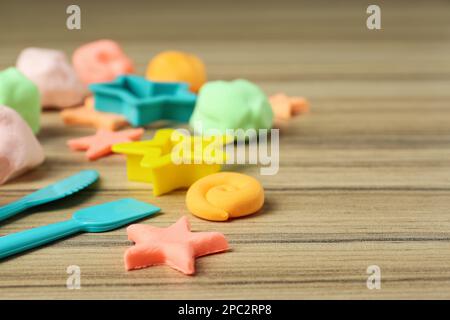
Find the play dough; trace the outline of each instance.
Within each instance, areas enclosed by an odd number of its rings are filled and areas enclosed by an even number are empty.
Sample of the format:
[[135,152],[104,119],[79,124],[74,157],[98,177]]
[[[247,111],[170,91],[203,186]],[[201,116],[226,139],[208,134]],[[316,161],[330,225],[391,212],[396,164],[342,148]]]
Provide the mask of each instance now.
[[216,232],[191,232],[189,222],[186,216],[183,216],[174,224],[166,228],[159,228],[148,225],[140,224],[136,224],[132,225],[127,228],[128,240],[135,242],[134,246],[126,250],[124,257],[126,270],[140,269],[152,266],[165,264],[187,275],[193,275],[195,272],[195,258],[228,250],[229,248],[228,242],[223,234]]
[[254,84],[246,80],[235,80],[230,82],[224,81],[215,81],[206,83],[200,91],[194,111],[189,123],[195,130],[199,131],[213,129],[218,130],[223,134],[227,134],[226,129],[270,129],[272,126],[273,115],[272,110],[267,98],[260,88]]
[[134,141],[140,139],[144,132],[144,129],[140,128],[135,129],[131,129],[113,132],[113,131],[99,129],[95,135],[91,136],[68,140],[67,144],[72,150],[79,151],[86,151],[86,157],[90,160],[96,160],[109,154],[113,152],[111,149],[114,144]]
[[155,81],[184,82],[188,83],[191,91],[198,92],[201,87],[206,81],[206,68],[202,61],[196,55],[178,51],[165,51],[160,53],[150,60],[147,68],[146,75],[147,79]]
[[123,51],[119,44],[111,40],[100,40],[88,43],[76,49],[73,55],[73,65],[79,77],[85,84],[89,84],[99,82],[106,82],[114,80],[119,75],[126,74],[134,72],[133,64],[131,60]]
[[222,172],[209,175],[195,182],[189,189],[186,196],[186,203],[190,212],[201,218],[214,221],[225,221],[231,218],[236,218],[252,214],[261,209],[264,203],[264,191],[262,185],[254,178],[243,174],[231,172]]
[[113,131],[118,130],[129,125],[129,124],[125,117],[114,113],[111,113],[96,111],[94,107],[94,97],[89,97],[84,100],[84,105],[79,107],[73,108],[69,108],[64,110],[60,113],[61,117],[66,125],[72,126],[91,127],[98,129],[103,129]]
[[82,84],[68,60],[64,52],[56,50],[39,48],[27,48],[22,51],[17,61],[16,68],[36,84],[40,92],[41,100],[42,107],[52,107],[63,108],[80,104],[87,93],[87,87]]
[[8,107],[0,105],[0,185],[9,180],[41,164],[44,160],[44,153],[42,148],[28,125],[16,111]]
[[291,97],[283,93],[279,93],[268,97],[274,114],[274,124],[279,124],[283,122],[287,121],[296,116],[309,111],[309,104],[307,100],[303,97],[299,97],[295,96]]
[[38,89],[35,84],[14,67],[10,67],[0,73],[0,104],[8,106],[17,111],[31,128],[34,133],[38,133],[40,126],[40,114],[41,110],[40,103],[40,97]]

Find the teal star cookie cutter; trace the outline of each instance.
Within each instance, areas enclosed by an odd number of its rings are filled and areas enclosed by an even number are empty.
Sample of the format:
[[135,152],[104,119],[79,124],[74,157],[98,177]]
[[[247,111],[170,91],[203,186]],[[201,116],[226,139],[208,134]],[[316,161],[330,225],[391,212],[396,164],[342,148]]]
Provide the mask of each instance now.
[[95,109],[99,111],[120,114],[124,116],[133,126],[142,126],[160,120],[167,120],[179,122],[188,122],[194,109],[197,97],[194,93],[190,92],[188,84],[180,82],[156,82],[150,81],[142,77],[134,75],[121,75],[111,82],[90,84],[89,88],[94,93]]

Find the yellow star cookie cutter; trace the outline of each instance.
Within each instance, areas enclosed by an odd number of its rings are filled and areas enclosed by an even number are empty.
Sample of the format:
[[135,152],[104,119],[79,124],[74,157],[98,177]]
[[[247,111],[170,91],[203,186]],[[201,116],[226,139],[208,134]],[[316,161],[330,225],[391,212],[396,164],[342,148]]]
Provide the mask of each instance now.
[[214,136],[210,137],[204,136],[187,136],[174,129],[161,129],[156,132],[153,139],[146,141],[134,142],[117,144],[112,147],[113,152],[126,155],[127,159],[127,176],[130,181],[149,182],[153,184],[153,195],[158,196],[167,193],[176,189],[187,188],[199,179],[210,174],[220,171],[221,165],[226,159],[226,155],[223,151],[223,146],[233,141],[233,137],[227,136]]

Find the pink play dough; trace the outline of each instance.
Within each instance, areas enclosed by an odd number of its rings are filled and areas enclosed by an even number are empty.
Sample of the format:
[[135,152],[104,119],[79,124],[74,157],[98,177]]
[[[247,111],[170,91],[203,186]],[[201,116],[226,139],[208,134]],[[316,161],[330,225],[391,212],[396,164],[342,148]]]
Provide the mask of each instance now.
[[88,93],[87,88],[79,79],[74,69],[69,62],[64,52],[56,50],[40,48],[27,48],[22,51],[17,60],[16,67],[32,81],[36,84],[39,89],[41,96],[41,104],[45,107],[51,107],[64,108],[80,104]]
[[18,176],[39,165],[44,161],[45,156],[41,146],[28,125],[16,111],[8,107],[0,105],[0,185],[13,178]]
[[126,74],[134,72],[134,68],[131,60],[123,51],[119,44],[111,40],[100,40],[88,43],[76,49],[73,55],[73,64],[76,71],[81,80],[86,84],[89,84],[99,82],[108,82],[114,80],[119,75]]

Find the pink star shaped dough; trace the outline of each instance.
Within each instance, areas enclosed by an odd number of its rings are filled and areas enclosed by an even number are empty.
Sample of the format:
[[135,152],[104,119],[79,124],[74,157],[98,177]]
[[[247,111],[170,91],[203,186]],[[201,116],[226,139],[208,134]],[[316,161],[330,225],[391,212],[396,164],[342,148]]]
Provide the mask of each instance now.
[[73,150],[78,151],[86,151],[86,157],[90,160],[95,160],[102,157],[112,153],[112,145],[119,143],[130,142],[138,140],[141,138],[145,130],[141,128],[131,129],[113,132],[113,131],[99,129],[95,135],[74,139],[69,140],[67,143],[69,147]]
[[222,252],[229,249],[228,242],[223,234],[216,232],[198,232],[194,233],[190,231],[190,225],[187,217],[183,216],[174,224],[166,228],[159,228],[141,224],[135,224],[127,227],[128,239],[136,243],[126,251],[124,257],[126,270],[140,269],[155,265],[165,264],[188,275],[195,274],[195,258],[206,255]]

